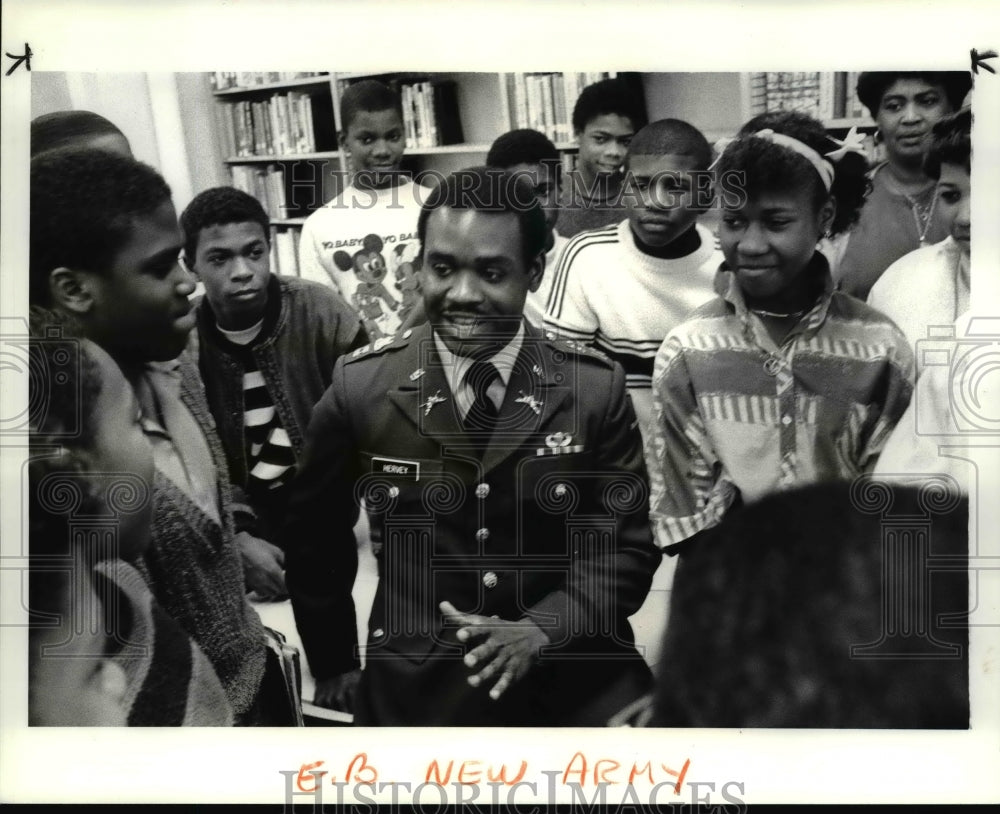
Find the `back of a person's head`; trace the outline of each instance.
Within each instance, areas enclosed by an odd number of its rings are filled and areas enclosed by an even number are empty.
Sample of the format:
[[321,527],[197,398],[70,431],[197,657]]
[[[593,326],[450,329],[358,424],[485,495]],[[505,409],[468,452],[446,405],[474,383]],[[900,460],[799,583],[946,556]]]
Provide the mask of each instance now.
[[398,92],[388,85],[375,79],[367,79],[351,83],[341,96],[340,105],[341,124],[344,131],[348,130],[359,112],[366,112],[373,113],[388,110],[396,111],[402,119],[402,101]]
[[931,143],[924,161],[924,170],[928,176],[935,179],[939,178],[942,164],[950,164],[964,167],[967,173],[971,173],[971,141],[972,113],[971,108],[964,108],[958,112],[944,117],[933,125]]
[[859,75],[856,88],[857,97],[868,110],[872,118],[877,118],[883,96],[892,85],[901,80],[919,80],[931,85],[941,86],[952,110],[958,110],[972,87],[972,76],[966,71],[882,71],[880,72],[864,72]]
[[522,254],[526,266],[543,251],[548,235],[548,228],[543,211],[536,198],[532,185],[520,174],[512,173],[493,167],[480,166],[459,170],[446,177],[427,195],[418,218],[418,238],[422,246],[426,243],[427,223],[432,212],[443,207],[461,210],[472,210],[492,215],[514,214],[518,217],[522,246]]
[[[966,728],[969,720],[967,631],[968,579],[966,571],[968,506],[957,494],[868,482],[861,491],[848,484],[826,484],[773,495],[738,511],[682,555],[675,575],[653,726],[712,727]],[[915,634],[923,623],[912,615],[921,614],[933,639],[888,635],[908,625]],[[908,595],[921,600],[904,608],[888,607],[886,597]],[[930,574],[934,563],[926,557],[948,559],[950,570]],[[957,614],[958,627],[938,621],[942,614]],[[943,659],[948,645],[958,649]],[[907,614],[907,622],[890,614]]]
[[258,199],[234,187],[223,186],[209,189],[198,194],[188,205],[182,213],[179,220],[184,234],[185,247],[184,252],[189,265],[194,263],[197,253],[197,246],[201,231],[212,226],[251,222],[261,225],[265,240],[270,241],[269,218]]
[[628,82],[620,78],[612,78],[595,83],[584,88],[575,103],[572,115],[572,125],[575,133],[581,133],[592,120],[601,116],[612,114],[627,118],[637,131],[647,123],[647,117],[644,102]]
[[681,120],[668,118],[653,122],[640,129],[632,138],[628,151],[628,158],[638,155],[653,156],[675,155],[691,157],[697,163],[693,169],[700,170],[707,169],[712,162],[712,148],[700,130],[687,122]]
[[561,167],[561,156],[554,144],[541,132],[531,129],[516,129],[499,136],[492,144],[486,158],[486,164],[491,167],[507,169],[523,164],[547,164],[557,167]]
[[102,150],[57,150],[38,155],[31,160],[30,182],[29,303],[45,306],[51,303],[49,280],[52,271],[62,267],[101,273],[109,267],[120,250],[130,238],[135,220],[152,214],[170,200],[171,192],[165,181],[153,168],[129,158]]
[[109,120],[94,112],[82,110],[67,110],[41,115],[32,120],[30,138],[30,153],[32,157],[51,150],[64,149],[83,149],[99,143],[126,155],[131,155],[129,144],[121,130]]

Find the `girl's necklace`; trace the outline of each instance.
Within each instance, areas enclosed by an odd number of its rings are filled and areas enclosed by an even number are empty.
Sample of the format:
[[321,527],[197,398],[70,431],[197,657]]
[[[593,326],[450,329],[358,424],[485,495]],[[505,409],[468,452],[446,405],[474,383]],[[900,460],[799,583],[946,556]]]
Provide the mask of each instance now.
[[799,311],[787,313],[781,313],[769,311],[762,309],[749,309],[756,315],[762,317],[766,317],[786,319],[793,318],[800,318],[806,313],[807,309],[803,309]]

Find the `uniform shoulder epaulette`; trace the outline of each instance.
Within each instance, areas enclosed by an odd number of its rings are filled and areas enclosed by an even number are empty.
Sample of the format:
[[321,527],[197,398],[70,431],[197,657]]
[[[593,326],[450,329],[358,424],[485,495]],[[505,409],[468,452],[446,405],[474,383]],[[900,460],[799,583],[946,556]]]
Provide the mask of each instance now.
[[383,337],[356,349],[348,355],[345,364],[384,353],[390,350],[394,350],[406,347],[413,332],[411,328],[391,336]]
[[556,337],[554,333],[550,331],[546,333],[546,338],[552,342],[555,347],[571,351],[575,354],[585,356],[601,362],[610,367],[614,366],[612,360],[602,352],[583,342],[576,340]]

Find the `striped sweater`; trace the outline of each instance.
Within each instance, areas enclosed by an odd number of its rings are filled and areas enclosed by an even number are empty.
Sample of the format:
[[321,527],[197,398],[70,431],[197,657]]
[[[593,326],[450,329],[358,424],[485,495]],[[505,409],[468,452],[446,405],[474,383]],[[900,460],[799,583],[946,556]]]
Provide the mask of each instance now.
[[122,667],[126,676],[125,702],[128,726],[228,726],[233,724],[233,714],[216,673],[203,652],[180,627],[159,607],[144,580],[136,569],[122,560],[105,560],[95,566],[95,586],[104,600],[106,609],[112,607],[121,649],[112,656]]
[[701,225],[695,225],[702,244],[689,255],[675,259],[660,259],[645,254],[636,245],[627,219],[617,225],[578,234],[564,249],[552,281],[545,319],[545,327],[557,336],[590,344],[623,366],[637,415],[644,430],[651,416],[652,406],[650,389],[655,355],[667,334],[695,308],[713,297],[712,280],[723,259],[713,235]]
[[246,599],[241,556],[234,538],[231,490],[225,458],[202,388],[196,364],[186,351],[180,358],[181,399],[203,431],[217,474],[217,486],[222,525],[207,516],[184,491],[158,470],[155,474],[152,541],[139,566],[162,608],[184,628],[211,660],[237,718],[252,707],[263,679],[266,655],[264,630],[261,621]]
[[777,348],[758,317],[747,310],[733,273],[721,269],[715,284],[721,296],[703,306],[669,335],[656,356],[653,384],[654,424],[646,440],[651,489],[651,519],[661,547],[672,546],[719,522],[737,498],[750,503],[774,491],[827,480],[849,480],[871,468],[911,398],[914,372],[913,355],[906,338],[888,318],[853,297],[834,291],[826,260],[817,253],[813,261],[825,281],[824,293]]

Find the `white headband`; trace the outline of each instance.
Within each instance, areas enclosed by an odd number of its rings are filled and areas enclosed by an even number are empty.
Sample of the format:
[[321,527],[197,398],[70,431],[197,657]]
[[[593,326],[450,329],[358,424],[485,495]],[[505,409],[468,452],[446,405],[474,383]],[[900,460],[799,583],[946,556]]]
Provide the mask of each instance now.
[[[832,163],[838,161],[849,152],[863,154],[864,150],[862,138],[858,133],[856,127],[852,127],[843,141],[830,138],[840,146],[836,149],[822,156],[815,150],[801,141],[785,134],[777,133],[771,129],[764,129],[754,133],[751,137],[764,139],[787,148],[800,155],[810,162],[819,175],[827,192],[831,190],[834,177],[834,169]],[[738,139],[720,139],[715,146],[720,158],[725,148]],[[714,167],[718,160],[711,165]]]

